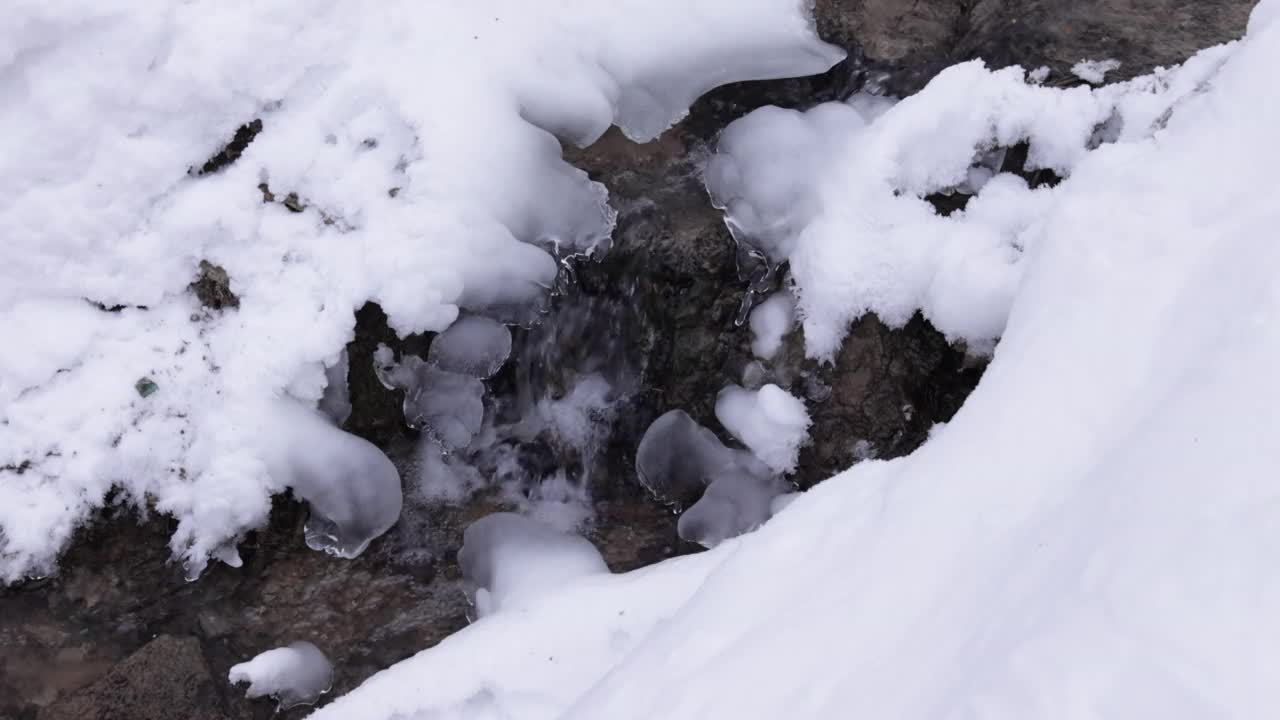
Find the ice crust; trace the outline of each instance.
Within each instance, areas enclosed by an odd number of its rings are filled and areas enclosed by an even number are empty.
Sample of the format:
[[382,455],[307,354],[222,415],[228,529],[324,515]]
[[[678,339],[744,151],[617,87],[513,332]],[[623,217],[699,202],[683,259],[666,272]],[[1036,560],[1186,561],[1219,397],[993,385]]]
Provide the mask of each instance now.
[[562,531],[533,519],[512,513],[494,513],[472,523],[464,532],[462,548],[458,551],[458,561],[474,602],[477,617],[482,618],[504,608],[520,605],[580,577],[610,572],[596,547],[583,537]]
[[[326,373],[352,336],[355,310],[375,300],[398,334],[446,330],[462,311],[496,314],[538,305],[556,278],[558,255],[593,251],[611,232],[615,216],[603,187],[561,160],[559,138],[587,145],[615,123],[636,139],[650,139],[680,117],[697,94],[725,82],[825,71],[842,53],[818,41],[803,3],[793,0],[622,0],[615,2],[484,0],[461,3],[384,2],[372,13],[365,5],[321,0],[300,11],[292,0],[169,3],[159,0],[20,2],[0,17],[0,223],[7,233],[0,247],[0,582],[52,571],[57,552],[114,487],[123,501],[146,503],[177,520],[174,555],[194,566],[266,519],[270,497],[287,483],[268,474],[251,429],[263,402],[284,395],[313,406],[326,391]],[[203,260],[225,269],[239,307],[202,309],[188,289]],[[205,165],[237,132],[259,120],[262,128],[232,165]],[[134,388],[144,376],[158,389],[143,398]]]
[[298,641],[285,646],[266,651],[245,662],[232,666],[229,672],[228,679],[231,684],[250,683],[245,696],[252,698],[271,696],[278,701],[277,711],[283,711],[296,706],[312,704],[332,688],[333,670],[331,663],[320,649],[310,642]]

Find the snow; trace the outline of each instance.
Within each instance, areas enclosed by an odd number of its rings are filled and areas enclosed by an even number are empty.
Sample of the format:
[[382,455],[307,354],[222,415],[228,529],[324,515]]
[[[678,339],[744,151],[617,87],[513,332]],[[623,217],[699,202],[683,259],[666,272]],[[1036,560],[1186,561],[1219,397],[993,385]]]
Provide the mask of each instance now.
[[753,309],[749,317],[749,326],[753,334],[752,349],[754,355],[763,360],[770,360],[775,356],[781,347],[784,336],[794,327],[795,299],[785,290],[773,294]]
[[300,705],[312,704],[332,687],[333,667],[321,650],[310,642],[298,641],[287,646],[266,651],[245,662],[230,667],[228,679],[232,684],[249,682],[246,697],[253,698],[272,696],[278,701],[278,710],[284,710]]
[[1121,67],[1121,63],[1113,58],[1105,60],[1084,60],[1075,64],[1071,69],[1072,74],[1089,83],[1097,85],[1104,82],[1106,74]]
[[[1178,70],[1106,90],[1015,91],[1009,74],[962,65],[893,110],[908,127],[861,138],[870,161],[912,148],[896,144],[919,118],[932,114],[942,135],[965,112],[1019,124],[1041,118],[1034,109],[1057,106],[1059,125],[1042,138],[1071,158],[1066,179],[1027,212],[1019,271],[990,367],[960,412],[913,455],[891,461],[868,460],[788,501],[763,528],[703,553],[624,575],[581,578],[515,612],[499,612],[381,674],[315,716],[322,719],[521,717],[590,720],[735,718],[1136,718],[1267,717],[1280,702],[1280,583],[1273,569],[1280,546],[1280,443],[1280,386],[1273,374],[1280,348],[1280,210],[1277,206],[1280,108],[1269,88],[1280,59],[1280,1],[1265,0],[1254,13],[1246,41],[1205,51]],[[1105,97],[1113,97],[1126,119],[1118,141],[1088,151],[1074,112]],[[971,137],[959,132],[957,155],[922,147],[917,172],[957,179],[972,156]],[[896,225],[855,223],[845,236],[869,242],[885,234],[900,240]],[[940,245],[966,235],[962,222],[936,222]],[[878,182],[864,186],[876,202],[886,202]]]
[[750,390],[734,385],[722,389],[718,396],[715,408],[716,417],[724,427],[776,473],[790,473],[795,471],[800,448],[809,442],[808,429],[812,423],[803,401],[774,384],[767,384],[757,390]]
[[[0,218],[0,469],[0,582],[52,571],[57,553],[115,487],[121,500],[175,517],[174,555],[193,568],[266,520],[270,496],[286,485],[268,472],[253,434],[262,405],[286,397],[312,407],[320,400],[362,304],[377,301],[399,334],[446,330],[462,311],[508,320],[534,317],[559,269],[554,257],[595,250],[615,222],[602,187],[562,161],[557,136],[586,145],[615,123],[636,140],[650,139],[678,119],[698,94],[727,82],[823,72],[842,52],[819,42],[800,0],[759,0],[746,9],[733,0],[385,2],[376,7],[322,0],[302,10],[288,0],[230,4],[210,0],[112,2],[18,0],[0,22]],[[240,306],[206,311],[187,289],[203,260],[226,271]],[[256,120],[263,127],[235,163],[214,172],[199,172],[242,126]],[[146,376],[159,390],[143,399],[133,387]]]
[[291,401],[281,400],[261,411],[262,428],[257,434],[258,456],[264,458],[267,475],[282,482],[309,504],[310,516],[303,530],[308,547],[340,557],[351,558],[358,556],[372,540],[387,531],[399,519],[403,498],[399,473],[384,453],[368,441],[337,429],[321,414]]
[[[734,122],[724,131],[706,173],[708,189],[737,241],[765,252],[774,263],[789,262],[809,356],[831,361],[851,321],[870,311],[892,326],[904,325],[918,310],[952,340],[965,340],[974,351],[987,350],[1001,336],[1022,276],[1025,256],[1040,233],[1038,224],[1062,194],[1054,187],[1032,188],[1014,174],[991,175],[992,150],[1029,141],[1028,167],[1048,169],[1067,177],[1085,156],[1098,128],[1121,126],[1114,139],[1123,142],[1146,139],[1163,112],[1213,74],[1225,51],[1214,49],[1183,68],[1097,89],[1080,87],[1064,90],[1026,83],[1021,68],[990,71],[978,60],[947,68],[930,83],[928,91],[898,102],[861,93],[845,103],[826,103],[804,112],[765,107]],[[941,216],[925,198],[931,194],[958,190],[977,192],[963,211]]]
[[585,538],[561,531],[535,520],[512,513],[494,513],[471,523],[464,532],[463,544],[458,553],[458,561],[473,600],[477,616],[481,618],[503,609],[528,603],[535,598],[580,577],[609,572],[598,550]]
[[443,370],[410,354],[397,363],[384,350],[385,346],[380,346],[375,357],[375,371],[385,386],[404,390],[403,413],[407,426],[423,430],[427,436],[447,450],[464,449],[480,430],[483,422],[485,387],[481,381],[471,375]]

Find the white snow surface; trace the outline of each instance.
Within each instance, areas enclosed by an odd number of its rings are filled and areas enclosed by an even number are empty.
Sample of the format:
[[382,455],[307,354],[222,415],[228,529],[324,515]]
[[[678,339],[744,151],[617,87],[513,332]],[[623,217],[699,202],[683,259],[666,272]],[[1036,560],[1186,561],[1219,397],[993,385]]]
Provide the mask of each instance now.
[[[1022,234],[1025,251],[991,367],[958,415],[909,458],[864,462],[793,500],[762,529],[705,553],[623,575],[586,578],[517,613],[500,612],[381,674],[315,718],[564,718],[568,720],[846,718],[1267,718],[1280,703],[1280,578],[1274,570],[1280,551],[1280,444],[1274,441],[1280,422],[1280,243],[1276,243],[1280,105],[1271,89],[1280,58],[1280,0],[1265,0],[1254,13],[1246,41],[1205,52],[1165,78],[1180,94],[1149,80],[1130,86],[1155,115],[1127,115],[1124,139],[1091,151],[1072,150],[1071,173],[1046,202],[1034,202]],[[937,131],[953,126],[954,112],[1027,120],[1019,104],[1059,106],[1067,118],[1086,90],[1053,91],[1044,97],[1012,89],[1012,76],[971,65],[949,72],[909,102],[938,116]],[[933,162],[960,173],[966,165],[935,154]],[[1151,126],[1175,96],[1180,97],[1167,120]],[[942,242],[963,231],[941,221]],[[967,79],[968,95],[954,93],[957,76]],[[859,223],[851,237],[879,226]]]
[[234,665],[229,670],[228,681],[233,684],[250,683],[245,696],[252,698],[271,696],[277,699],[280,711],[299,705],[312,704],[332,687],[333,667],[322,651],[310,642],[298,641],[286,646],[266,651],[245,662]]
[[[822,72],[842,56],[817,40],[802,0],[759,0],[746,7],[735,0],[478,0],[471,2],[391,0],[370,6],[336,0],[251,2],[128,0],[113,2],[16,0],[0,16],[0,392],[0,583],[49,572],[72,532],[117,486],[121,499],[177,518],[172,551],[198,571],[208,556],[266,520],[270,495],[285,485],[268,471],[250,436],[263,405],[284,396],[314,406],[352,333],[354,308],[377,300],[399,333],[446,329],[462,309],[504,316],[542,296],[558,270],[551,252],[588,252],[610,234],[614,218],[602,187],[562,161],[556,136],[585,145],[616,123],[633,139],[650,139],[678,119],[695,97],[719,83]],[[207,313],[187,289],[202,259],[226,269],[240,308]],[[216,173],[196,173],[245,124],[256,118],[264,127],[236,163]],[[145,376],[159,387],[146,399],[133,386]]]

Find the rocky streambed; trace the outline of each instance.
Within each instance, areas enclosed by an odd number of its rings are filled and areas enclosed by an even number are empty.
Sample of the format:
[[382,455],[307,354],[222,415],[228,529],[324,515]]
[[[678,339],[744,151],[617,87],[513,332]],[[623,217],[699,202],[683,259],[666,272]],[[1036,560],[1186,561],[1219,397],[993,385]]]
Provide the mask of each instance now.
[[[744,304],[781,283],[785,268],[762,275],[740,252],[704,191],[701,172],[718,133],[727,123],[764,104],[803,107],[863,90],[909,95],[947,64],[980,56],[993,65],[1047,66],[1050,83],[1080,83],[1069,68],[1082,59],[1117,59],[1116,80],[1180,61],[1197,49],[1241,35],[1251,2],[980,0],[903,3],[892,0],[817,0],[816,12],[823,37],[850,50],[850,58],[820,77],[727,86],[701,99],[686,119],[651,144],[635,145],[613,130],[588,149],[566,149],[566,158],[607,186],[619,219],[609,251],[596,259],[567,259],[562,285],[539,322],[514,330],[512,357],[488,384],[497,422],[513,427],[540,399],[562,399],[585,376],[603,377],[614,393],[587,450],[538,434],[508,433],[490,441],[532,478],[558,471],[589,500],[593,517],[586,531],[613,571],[625,571],[697,549],[676,536],[676,514],[643,491],[635,476],[635,450],[650,421],[675,408],[713,429],[716,393],[745,376],[778,384],[804,399],[814,423],[793,480],[803,489],[864,458],[901,456],[921,445],[931,425],[950,419],[979,380],[985,361],[953,346],[918,315],[902,328],[889,328],[871,315],[856,322],[831,366],[805,359],[800,331],[789,333],[774,361],[760,364],[751,351],[751,331],[741,320]],[[277,498],[269,526],[253,533],[241,547],[242,568],[214,564],[194,583],[169,558],[169,519],[118,506],[78,533],[55,576],[0,589],[0,720],[95,718],[265,718],[275,714],[270,701],[249,701],[225,680],[230,666],[268,648],[304,638],[323,648],[337,669],[330,698],[467,625],[468,610],[456,561],[464,528],[475,519],[518,502],[507,488],[482,486],[452,502],[407,490],[401,522],[359,557],[349,561],[310,551],[301,541],[306,508],[288,497]],[[424,354],[431,337],[396,338],[377,306],[359,311],[356,337],[348,349],[351,412],[345,427],[381,445],[407,478],[422,475],[420,444],[401,413],[403,394],[378,382],[372,362],[380,344],[401,355]],[[192,288],[219,312],[235,312],[225,277],[211,267]]]

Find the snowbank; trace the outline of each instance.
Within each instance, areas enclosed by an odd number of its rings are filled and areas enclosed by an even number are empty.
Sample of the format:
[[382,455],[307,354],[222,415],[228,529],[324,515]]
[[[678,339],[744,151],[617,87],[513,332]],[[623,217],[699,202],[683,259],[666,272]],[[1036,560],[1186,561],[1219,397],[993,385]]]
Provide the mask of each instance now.
[[[840,58],[840,51],[818,42],[801,0],[763,0],[745,8],[733,0],[488,0],[462,3],[382,2],[376,6],[323,0],[300,7],[290,0],[230,4],[213,1],[48,2],[19,0],[0,20],[0,225],[6,229],[0,251],[0,582],[50,571],[57,552],[114,485],[123,499],[178,518],[172,549],[197,573],[210,554],[266,520],[270,495],[283,489],[252,442],[264,404],[286,395],[303,406],[317,403],[352,331],[354,310],[370,299],[380,303],[398,333],[446,329],[462,310],[508,319],[522,317],[556,277],[554,253],[588,252],[611,233],[614,217],[602,187],[562,161],[556,137],[587,144],[616,122],[634,139],[650,139],[680,117],[694,97],[729,81],[821,72]],[[187,289],[203,260],[226,271],[239,307],[206,311]],[[237,132],[250,138],[256,120],[262,129],[229,168],[205,165]]]
[[[316,718],[564,717],[573,720],[745,718],[1137,718],[1265,717],[1280,705],[1280,583],[1274,570],[1280,547],[1280,442],[1280,386],[1273,369],[1280,352],[1280,205],[1279,146],[1280,106],[1271,90],[1280,58],[1280,1],[1266,0],[1255,13],[1246,42],[1208,51],[1164,79],[1133,84],[1128,107],[1147,104],[1154,115],[1128,114],[1121,142],[1071,153],[1070,175],[1023,225],[1024,253],[992,366],[959,414],[914,455],[890,462],[867,461],[797,498],[761,530],[704,554],[629,574],[576,583],[524,613],[494,615],[436,647],[379,675]],[[1087,89],[1034,97],[1012,87],[1013,76],[969,65],[948,73],[912,100],[910,118],[933,114],[943,129],[956,112],[1031,120],[1016,104],[1058,108],[1069,117]],[[667,618],[618,637],[621,605],[627,614]],[[876,242],[898,226],[859,223],[847,237]],[[948,221],[929,221],[940,234],[932,250],[964,231]],[[932,160],[959,176],[966,166],[945,151]],[[913,284],[914,275],[885,275],[883,285]],[[970,81],[968,96],[954,92],[958,76]]]

